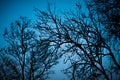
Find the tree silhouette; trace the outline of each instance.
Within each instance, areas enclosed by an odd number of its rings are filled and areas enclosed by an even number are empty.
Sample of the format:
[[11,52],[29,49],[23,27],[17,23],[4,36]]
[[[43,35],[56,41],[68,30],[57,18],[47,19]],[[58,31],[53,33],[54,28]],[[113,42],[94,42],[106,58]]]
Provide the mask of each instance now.
[[[117,75],[120,71],[120,66],[119,61],[118,63],[119,58],[116,58],[114,51],[112,50],[110,45],[106,41],[101,30],[102,24],[98,17],[94,17],[91,13],[91,11],[89,7],[88,6],[89,14],[87,15],[81,13],[81,6],[80,8],[77,4],[76,12],[71,10],[71,11],[66,13],[60,17],[61,16],[57,15],[56,14],[55,10],[52,10],[49,4],[48,6],[48,12],[39,10],[36,11],[40,22],[38,22],[38,30],[45,30],[45,31],[48,35],[47,34],[47,39],[52,42],[55,43],[55,46],[60,46],[57,48],[61,50],[57,52],[62,55],[67,54],[68,54],[68,56],[67,60],[70,61],[71,65],[70,67],[65,70],[63,70],[63,72],[71,76],[71,80],[77,80],[84,79],[82,80],[91,79],[104,79],[104,78],[108,80],[112,79],[116,79],[112,76],[115,75],[117,79],[119,79],[119,75]],[[105,60],[108,64],[107,66],[105,62]],[[64,19],[62,18],[61,17],[64,17]]]
[[[4,72],[6,76],[3,76],[2,74],[2,78],[6,80],[10,79],[27,80],[34,80],[39,79],[44,80],[48,78],[48,74],[52,73],[51,72],[49,69],[54,65],[57,63],[57,55],[54,55],[53,49],[52,48],[51,43],[41,37],[37,36],[37,32],[32,28],[32,24],[31,24],[29,19],[25,17],[20,17],[20,20],[18,20],[10,25],[10,28],[6,29],[3,35],[5,39],[8,44],[8,46],[4,49],[2,50],[6,56],[2,56],[3,62],[0,63],[5,63],[5,66],[10,65],[8,66],[8,70],[13,70],[10,72],[6,71],[7,69],[7,68],[4,69],[6,70],[1,72]],[[4,70],[3,68],[2,70]]]
[[119,21],[120,13],[120,7],[119,9],[120,5],[118,0],[90,0],[88,4],[88,6],[89,6],[91,11],[92,11],[93,14],[94,12],[94,16],[96,14],[100,17],[101,23],[105,25],[105,28],[108,33],[109,36],[114,36],[116,38],[120,38],[119,34],[120,34],[119,32],[120,28],[120,23],[119,25],[120,19]]

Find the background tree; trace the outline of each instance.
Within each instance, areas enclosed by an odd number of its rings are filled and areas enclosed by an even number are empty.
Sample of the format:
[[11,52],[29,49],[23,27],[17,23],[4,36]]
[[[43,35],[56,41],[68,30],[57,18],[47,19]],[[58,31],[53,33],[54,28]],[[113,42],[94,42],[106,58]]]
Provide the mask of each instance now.
[[120,15],[120,5],[118,0],[91,0],[89,1],[88,2],[88,6],[89,6],[92,13],[95,13],[92,15],[98,14],[96,15],[100,16],[101,23],[105,25],[105,28],[108,33],[109,36],[114,36],[116,38],[120,38],[119,34],[120,34],[119,32],[120,28],[120,23],[119,25],[120,19],[119,21]]
[[[11,62],[11,58],[9,58],[10,56],[6,54],[4,50],[2,49],[0,53],[0,64],[1,68],[0,69],[0,79],[4,80],[13,79],[17,78],[19,80],[19,73],[16,69],[16,68],[12,62],[13,62],[13,59]],[[11,75],[11,73],[12,73],[12,74]]]
[[33,42],[34,32],[28,28],[30,28],[30,20],[29,20],[25,17],[21,17],[19,21],[18,19],[15,23],[11,23],[10,28],[6,29],[5,30],[4,35],[3,35],[8,44],[8,47],[6,49],[6,54],[9,55],[9,59],[11,59],[10,62],[12,61],[12,65],[16,68],[16,71],[20,74],[18,75],[20,80],[22,79],[23,80],[27,79],[27,77],[28,77],[26,73],[27,71],[27,61],[28,57],[26,57],[30,54],[28,53],[29,51],[30,45],[29,45],[32,40]]
[[119,60],[120,62],[120,59],[118,58],[116,58],[120,56],[120,51],[119,53],[120,47],[119,48],[120,42],[120,36],[119,38],[120,32],[119,34],[120,27],[120,23],[119,25],[120,19],[119,21],[120,13],[120,5],[118,0],[98,0],[100,1],[96,0],[90,0],[92,1],[88,1],[88,5],[87,5],[89,9],[89,12],[90,10],[92,16],[97,15],[99,18],[100,23],[103,25],[101,28],[100,27],[98,28],[101,29],[101,33],[103,33],[102,35],[104,38],[106,42],[110,47],[112,52],[114,53],[113,56],[114,54],[118,63],[120,63]]
[[[25,17],[21,17],[20,20],[18,20],[10,25],[10,28],[6,29],[5,30],[4,35],[3,35],[5,39],[8,44],[6,48],[4,49],[3,50],[5,55],[2,59],[5,57],[5,60],[2,60],[4,61],[0,63],[9,63],[8,69],[12,70],[11,72],[7,73],[7,68],[5,68],[5,72],[3,73],[6,73],[5,79],[11,79],[28,80],[40,80],[38,79],[44,80],[48,78],[48,74],[50,74],[51,73],[49,69],[54,65],[57,63],[57,55],[54,55],[54,49],[49,41],[46,40],[42,37],[37,36],[38,34],[32,27],[30,20]],[[7,58],[8,60],[7,62],[6,60]],[[7,64],[3,65],[6,66]],[[12,74],[13,76],[10,75]],[[8,75],[9,73],[9,77]]]
[[[120,27],[120,23],[119,25],[120,19],[119,21],[120,13],[120,5],[118,0],[102,0],[104,1],[100,0],[99,1],[97,0],[90,0],[92,1],[88,2],[88,7],[90,11],[92,16],[96,15],[99,16],[99,20],[102,25],[103,25],[101,29],[101,33],[103,33],[102,35],[105,40],[105,41],[109,46],[111,50],[112,51],[114,56],[115,56],[116,62],[118,63],[118,67],[120,67],[120,61],[119,63],[120,59],[119,57],[120,55],[120,51],[119,53],[120,47],[119,48],[120,42],[120,37],[119,39],[120,32],[119,34]],[[100,30],[100,27],[99,28]]]
[[[30,76],[31,78],[29,79],[34,80],[40,80],[38,79],[44,80],[48,78],[50,77],[48,75],[54,72],[50,70],[52,66],[53,66],[57,64],[57,60],[58,58],[55,52],[54,53],[54,49],[49,41],[45,40],[38,40],[40,39],[36,40],[36,42],[32,44],[32,47],[30,53]],[[42,38],[41,36],[40,38]]]

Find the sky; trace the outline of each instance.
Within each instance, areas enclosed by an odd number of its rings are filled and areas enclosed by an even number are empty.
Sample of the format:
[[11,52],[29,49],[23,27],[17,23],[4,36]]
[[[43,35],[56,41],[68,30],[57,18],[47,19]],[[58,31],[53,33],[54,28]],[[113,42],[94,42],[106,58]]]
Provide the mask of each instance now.
[[[19,19],[20,16],[27,16],[28,18],[33,20],[34,21],[38,18],[35,16],[36,14],[34,10],[34,8],[37,8],[41,10],[46,10],[47,4],[47,2],[50,2],[50,4],[55,5],[57,9],[58,14],[62,12],[63,10],[63,12],[71,9],[74,9],[75,5],[75,3],[80,2],[78,3],[83,3],[82,0],[0,0],[0,44],[1,42],[0,47],[1,47],[5,46],[5,43],[3,38],[2,35],[5,28],[6,27],[8,27],[10,23],[15,21],[15,20]],[[48,80],[65,80],[67,79],[65,75],[61,72],[59,71],[62,70],[64,67],[66,65],[61,62],[63,61],[61,58],[60,62],[61,61],[59,64],[53,67],[53,70],[55,70],[55,74],[51,75],[51,79]]]
[[[64,11],[66,11],[73,8],[75,4],[76,3],[80,1],[78,0],[0,0],[0,31],[1,29],[0,34],[0,38],[1,36],[0,42],[5,43],[1,41],[3,41],[3,39],[1,35],[2,33],[3,35],[4,28],[9,26],[11,22],[13,22],[18,19],[19,19],[20,16],[26,16],[34,21],[35,19],[36,21],[36,16],[35,16],[36,14],[34,10],[36,8],[40,9],[41,10],[46,10],[47,6],[47,2],[48,2],[54,6],[58,7],[57,8],[57,12],[60,13]],[[0,45],[0,46],[4,46],[5,45]]]

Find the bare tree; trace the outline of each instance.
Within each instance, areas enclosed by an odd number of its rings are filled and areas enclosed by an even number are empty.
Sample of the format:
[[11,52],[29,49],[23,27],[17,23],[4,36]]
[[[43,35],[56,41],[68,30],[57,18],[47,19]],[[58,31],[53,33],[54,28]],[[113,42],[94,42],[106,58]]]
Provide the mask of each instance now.
[[57,60],[58,58],[54,51],[54,49],[52,49],[52,47],[49,41],[45,40],[44,41],[40,40],[36,40],[36,43],[33,44],[34,48],[33,46],[30,52],[31,56],[30,54],[30,74],[31,78],[29,79],[34,80],[40,80],[38,79],[44,80],[50,77],[48,75],[52,72],[54,72],[50,70],[52,66],[55,66],[53,65],[57,64]]
[[120,15],[120,7],[119,9],[120,5],[118,0],[89,0],[88,3],[88,7],[89,5],[91,12],[92,10],[92,14],[96,15],[96,13],[98,17],[99,15],[101,23],[105,25],[106,26],[104,26],[106,30],[108,33],[108,34],[110,37],[110,39],[112,35],[113,36],[116,38],[120,38],[119,34],[120,34],[119,32],[120,28],[119,29],[120,25],[119,23],[120,21],[119,19]]
[[13,62],[12,63],[12,64],[17,70],[19,73],[19,75],[20,79],[25,80],[26,78],[26,72],[25,74],[26,70],[26,63],[27,57],[29,53],[28,53],[30,45],[29,46],[30,41],[32,41],[34,36],[34,32],[30,31],[30,20],[29,20],[25,17],[21,17],[21,19],[16,21],[15,23],[11,23],[10,28],[6,29],[5,30],[4,35],[3,35],[8,44],[8,46],[6,50],[6,55],[7,53]]
[[[3,49],[1,49],[0,54],[0,64],[1,68],[0,69],[0,79],[5,80],[17,78],[19,80],[19,73],[13,63],[12,64],[13,60],[12,62],[10,57],[9,59],[10,56],[5,53]],[[12,73],[12,74],[11,75],[11,73]]]
[[[36,31],[33,29],[31,24],[29,19],[25,17],[21,17],[20,20],[18,20],[10,25],[10,28],[6,29],[5,30],[4,35],[3,35],[5,39],[8,44],[6,48],[2,50],[4,51],[4,52],[7,56],[1,58],[6,60],[8,57],[8,61],[5,61],[6,64],[6,65],[2,65],[5,66],[7,65],[7,62],[9,66],[8,65],[9,69],[7,70],[11,69],[13,72],[9,72],[9,76],[6,76],[7,79],[11,79],[28,80],[40,80],[38,79],[44,80],[48,78],[48,74],[50,74],[51,73],[50,68],[56,64],[57,62],[58,57],[57,56],[55,53],[56,52],[52,46],[54,44],[52,44],[47,40],[42,37],[40,37],[37,35],[37,31]],[[10,77],[11,74],[13,74],[13,76],[14,77]],[[5,71],[6,75],[8,75],[7,71],[6,73]],[[6,72],[6,67],[5,70]],[[4,63],[4,61],[2,62]],[[14,74],[12,73],[16,73]]]
[[[84,79],[82,80],[91,79],[104,79],[104,78],[108,80],[112,79],[112,76],[120,72],[119,66],[119,62],[118,62],[114,53],[111,49],[110,45],[106,42],[102,32],[100,28],[102,27],[101,20],[100,22],[98,15],[97,17],[93,17],[90,10],[88,9],[90,14],[86,15],[82,13],[81,12],[81,6],[80,8],[78,4],[76,10],[77,11],[71,11],[59,17],[59,15],[56,15],[55,11],[51,9],[51,8],[48,4],[48,12],[39,10],[37,11],[38,13],[39,22],[38,23],[38,29],[41,30],[45,30],[46,34],[47,32],[46,38],[53,43],[54,43],[54,46],[60,46],[57,48],[61,50],[57,52],[60,54],[71,54],[72,57],[75,56],[74,58],[69,57],[68,60],[69,61],[71,62],[71,67],[68,69],[71,70],[66,73],[71,73],[71,79],[73,80],[77,80]],[[109,65],[106,65],[105,60],[107,60],[107,64]],[[114,71],[115,67],[117,71],[117,72]],[[111,69],[111,67],[114,67],[114,69]],[[119,74],[118,77],[116,78],[119,78]],[[65,18],[60,18],[63,17]]]

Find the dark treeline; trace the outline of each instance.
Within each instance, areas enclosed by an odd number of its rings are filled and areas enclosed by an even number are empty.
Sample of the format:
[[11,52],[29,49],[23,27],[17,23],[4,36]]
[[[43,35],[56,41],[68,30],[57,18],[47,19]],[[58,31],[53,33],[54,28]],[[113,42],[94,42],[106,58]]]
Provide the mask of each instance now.
[[5,41],[6,41],[7,45],[6,47],[0,49],[0,80],[42,80],[49,79],[49,74],[52,74],[51,68],[57,64],[59,59],[65,54],[69,55],[65,59],[72,64],[62,71],[64,74],[68,75],[70,80],[119,80],[120,78],[120,22],[120,5],[118,0],[88,0],[84,3],[86,3],[86,8],[87,12],[86,13],[82,11],[82,7],[80,4],[76,4],[76,9],[72,11],[66,12],[63,14],[57,14],[56,9],[48,3],[47,11],[43,11],[38,9],[35,9],[38,19],[36,24],[32,24],[31,20],[26,17],[19,17],[21,18],[15,21],[16,22],[11,23],[9,27],[5,29],[3,36]]

